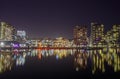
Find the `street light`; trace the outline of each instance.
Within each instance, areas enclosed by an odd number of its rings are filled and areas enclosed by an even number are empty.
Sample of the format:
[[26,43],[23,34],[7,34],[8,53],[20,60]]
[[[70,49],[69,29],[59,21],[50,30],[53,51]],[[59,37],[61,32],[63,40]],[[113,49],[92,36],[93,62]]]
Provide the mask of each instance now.
[[1,42],[0,45],[2,47],[4,47],[5,43],[4,45],[4,42]]

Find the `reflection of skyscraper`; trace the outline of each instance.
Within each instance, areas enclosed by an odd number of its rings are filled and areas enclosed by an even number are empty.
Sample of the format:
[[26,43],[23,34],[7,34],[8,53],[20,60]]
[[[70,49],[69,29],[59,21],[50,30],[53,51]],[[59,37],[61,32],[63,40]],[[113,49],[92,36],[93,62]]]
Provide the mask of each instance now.
[[8,70],[11,70],[13,63],[13,61],[11,55],[7,54],[9,53],[4,53],[2,52],[0,56],[0,73],[2,73]]
[[22,67],[25,63],[25,59],[22,55],[17,58],[16,59],[16,66],[22,65]]
[[102,42],[103,41],[104,33],[104,25],[102,24],[95,23],[91,23],[91,44],[97,44]]
[[76,26],[73,31],[74,38],[74,42],[77,46],[80,45],[87,45],[87,27],[85,26]]
[[80,69],[85,69],[87,67],[87,63],[88,55],[86,51],[84,50],[78,50],[80,51],[76,51],[75,54],[75,59],[74,59],[76,71],[78,71]]
[[13,32],[14,34],[14,30],[13,26],[12,26],[9,24],[5,22],[0,22],[0,39],[3,40],[12,41],[13,39],[13,34],[14,36]]

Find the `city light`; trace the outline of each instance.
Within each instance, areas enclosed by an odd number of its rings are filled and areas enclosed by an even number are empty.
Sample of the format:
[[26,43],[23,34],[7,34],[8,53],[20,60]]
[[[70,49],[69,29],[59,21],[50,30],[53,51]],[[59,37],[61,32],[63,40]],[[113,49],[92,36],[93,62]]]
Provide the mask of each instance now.
[[[55,57],[55,58],[57,61],[62,60],[68,57],[69,56],[73,56],[74,62],[75,70],[79,72],[80,70],[87,69],[89,64],[89,60],[91,61],[90,63],[92,64],[91,67],[92,68],[91,73],[94,74],[98,72],[99,71],[103,73],[106,72],[106,68],[105,63],[109,66],[112,66],[114,71],[115,72],[116,72],[120,71],[120,58],[118,54],[120,53],[120,25],[113,25],[113,27],[112,29],[105,32],[103,24],[95,23],[91,23],[90,36],[88,36],[88,30],[87,26],[83,25],[79,26],[78,25],[73,28],[73,37],[72,39],[68,39],[64,37],[50,38],[46,38],[30,39],[27,35],[26,31],[19,31],[15,32],[15,28],[7,23],[5,22],[0,22],[0,28],[1,26],[0,33],[0,57],[0,72],[3,72],[7,70],[11,70],[13,63],[14,60],[17,67],[18,66],[24,66],[26,62],[26,57],[30,57],[33,58],[38,57],[36,58],[40,61],[44,60],[44,58]],[[16,39],[13,37],[14,35],[16,38]],[[10,36],[7,35],[10,34]]]
[[[32,47],[36,47],[40,48],[44,47],[49,48],[72,48],[70,47],[77,48],[88,48],[93,47],[91,48],[98,47],[106,48],[109,47],[119,47],[120,45],[120,25],[113,25],[113,27],[110,31],[109,29],[105,34],[104,27],[104,25],[96,22],[93,22],[91,23],[90,36],[88,36],[88,30],[87,26],[83,25],[80,26],[78,25],[73,28],[73,38],[72,40],[62,37],[58,37],[54,39],[50,38],[34,39],[30,39],[28,40],[26,31],[24,30],[17,30],[12,26],[9,24],[5,22],[0,22],[0,26],[1,30],[0,35],[0,41],[1,39],[4,43],[5,40],[6,44],[4,44],[1,42],[0,46],[1,45],[2,46],[8,47],[9,46],[10,48],[10,45],[7,45],[7,41],[11,42],[11,43],[15,41],[18,42],[19,42],[20,47],[28,47],[28,48]],[[15,32],[16,31],[18,32]]]
[[4,42],[1,42],[0,45],[2,47],[4,47],[5,43],[4,45]]

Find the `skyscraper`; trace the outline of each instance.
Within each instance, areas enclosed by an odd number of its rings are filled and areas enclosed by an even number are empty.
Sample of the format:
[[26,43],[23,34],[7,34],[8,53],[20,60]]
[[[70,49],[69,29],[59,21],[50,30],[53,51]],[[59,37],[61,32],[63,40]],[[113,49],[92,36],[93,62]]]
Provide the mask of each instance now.
[[95,23],[91,23],[91,40],[90,41],[92,45],[97,45],[102,43],[104,36],[104,25],[102,24]]
[[113,25],[113,31],[112,29],[113,34],[113,38],[115,41],[120,40],[120,25]]
[[85,26],[75,26],[74,31],[73,29],[74,42],[77,46],[86,46],[88,42],[87,41],[87,27]]
[[120,25],[113,25],[113,29],[111,29],[111,30],[107,32],[106,37],[106,41],[107,39],[108,44],[110,47],[115,46],[119,46],[120,44]]
[[9,24],[5,22],[0,22],[0,40],[8,41],[12,41],[13,40],[13,36],[14,30],[13,26],[12,26]]

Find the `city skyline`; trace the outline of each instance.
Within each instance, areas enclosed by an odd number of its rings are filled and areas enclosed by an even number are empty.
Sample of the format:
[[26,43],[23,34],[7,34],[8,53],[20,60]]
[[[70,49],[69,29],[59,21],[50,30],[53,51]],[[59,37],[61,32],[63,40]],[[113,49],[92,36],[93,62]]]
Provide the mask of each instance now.
[[119,6],[120,8],[119,3],[117,0],[105,1],[99,0],[101,1],[76,1],[60,1],[62,0],[54,1],[32,1],[34,0],[28,1],[17,1],[13,0],[9,1],[10,0],[4,0],[6,1],[1,1],[0,10],[1,10],[0,15],[0,20],[3,21],[7,22],[14,26],[15,26],[15,28],[22,30],[26,30],[28,35],[29,36],[34,38],[41,37],[41,38],[48,37],[54,38],[62,36],[66,38],[72,38],[73,36],[73,30],[74,26],[79,25],[86,25],[88,28],[89,29],[91,25],[89,24],[92,22],[96,22],[104,24],[105,28],[105,30],[109,30],[114,24],[119,24],[120,17],[119,15],[120,13]]
[[40,47],[88,47],[86,46],[95,47],[93,46],[102,47],[107,47],[105,46],[113,47],[111,46],[115,47],[119,47],[120,39],[120,25],[113,25],[113,27],[109,30],[105,32],[104,25],[102,24],[97,23],[95,22],[96,23],[91,23],[91,27],[89,36],[88,35],[89,31],[88,33],[88,29],[85,25],[81,26],[78,26],[78,25],[74,27],[73,32],[73,38],[69,39],[62,36],[61,37],[57,36],[57,38],[49,38],[51,37],[43,38],[31,39],[31,37],[28,37],[27,32],[25,30],[21,30],[17,29],[8,23],[4,22],[0,22],[0,42],[1,40],[0,45],[3,47],[9,47],[13,46],[13,47],[15,46],[20,47],[18,46],[22,47],[26,46],[30,47],[29,46],[33,47],[31,46]]
[[[0,37],[1,39],[5,39],[6,40],[7,39],[12,40],[13,36],[28,37],[26,38],[33,39],[55,39],[61,37],[65,38],[67,37],[61,36],[56,36],[56,38],[53,38],[49,36],[47,37],[48,36],[42,37],[30,38],[32,37],[27,35],[29,35],[26,31],[25,29],[18,29],[14,26],[11,24],[4,21],[0,21],[0,31],[1,31],[0,35],[1,33]],[[98,31],[99,31],[101,30],[97,30],[98,29],[100,29],[101,29],[103,34],[100,34],[104,36],[105,35],[110,31],[113,29],[117,29],[118,28],[114,28],[114,25],[116,27],[117,26],[119,28],[120,25],[114,24],[111,28],[107,29],[106,30],[104,24],[96,22],[91,22],[91,23],[90,27],[88,27],[85,25],[75,25],[72,30],[72,32],[71,32],[73,36],[72,37],[72,38],[66,38],[69,39],[74,39],[74,36],[76,39],[75,33],[79,37],[84,36],[90,38],[92,37],[90,36],[94,33],[92,33],[95,29],[96,27],[97,29],[96,29],[96,33],[97,34],[99,35],[99,32],[97,32]],[[94,25],[94,30],[93,31],[93,27]],[[76,33],[75,32],[75,28],[76,29]],[[77,29],[78,30],[78,34],[77,33]],[[82,35],[83,34],[85,35]]]

